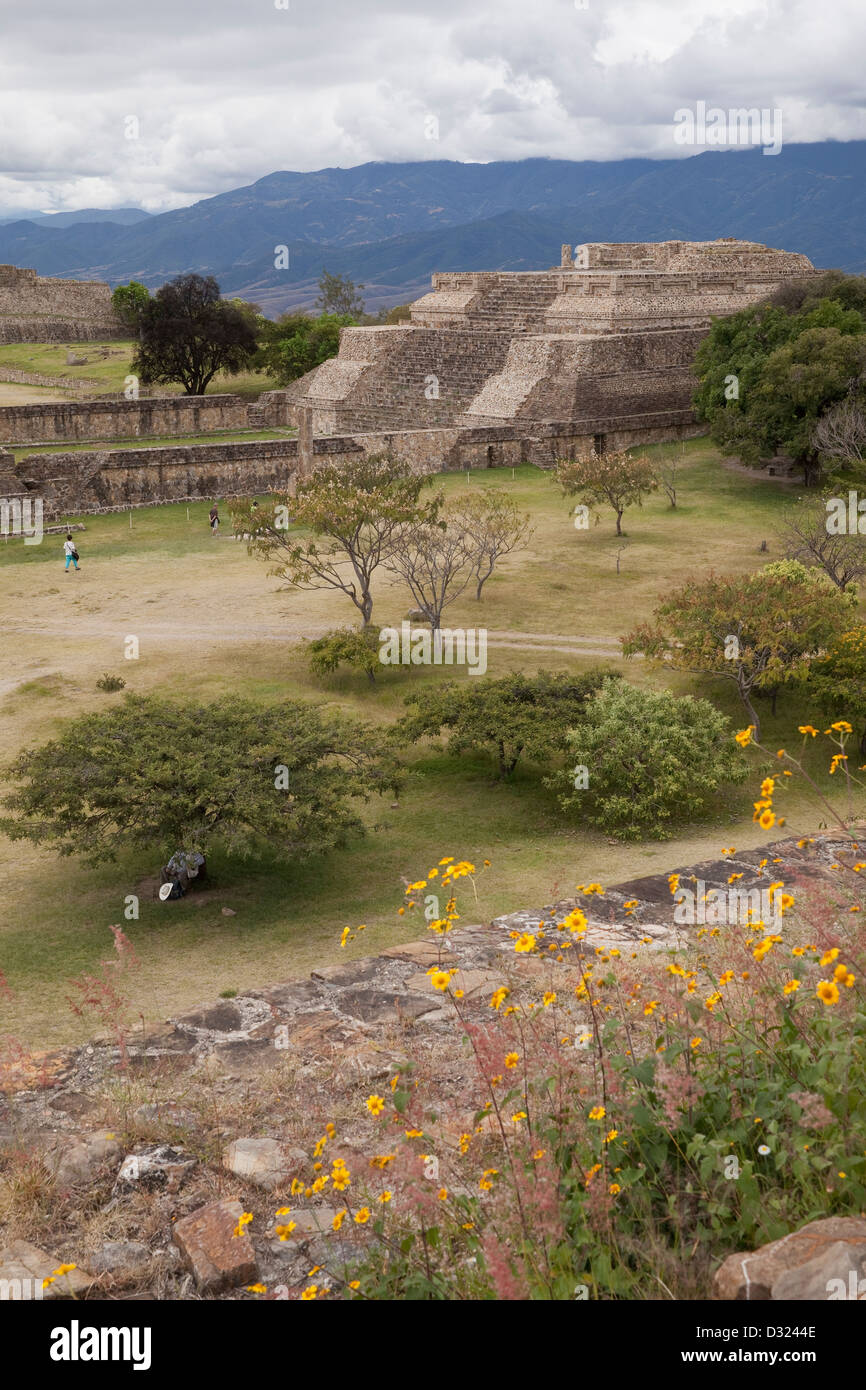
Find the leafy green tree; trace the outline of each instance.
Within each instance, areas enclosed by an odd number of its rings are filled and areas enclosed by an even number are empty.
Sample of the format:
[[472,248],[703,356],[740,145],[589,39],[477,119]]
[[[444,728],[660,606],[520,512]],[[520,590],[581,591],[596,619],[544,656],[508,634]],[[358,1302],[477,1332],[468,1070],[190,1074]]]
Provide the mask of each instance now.
[[[252,512],[249,504],[232,507],[234,531],[251,535],[250,551],[271,564],[271,572],[301,590],[335,589],[347,595],[360,613],[364,628],[370,625],[373,603],[371,584],[376,569],[390,561],[403,540],[406,525],[435,520],[442,503],[441,494],[422,505],[420,492],[432,482],[429,476],[414,474],[407,462],[387,454],[376,454],[337,465],[318,467],[312,475],[299,481],[295,498],[272,498]],[[289,529],[289,515],[300,529]]]
[[610,678],[591,696],[566,737],[569,767],[545,780],[557,792],[560,805],[565,811],[577,811],[588,823],[620,839],[669,838],[675,823],[697,819],[715,811],[722,787],[744,780],[748,768],[734,745],[727,720],[709,701],[690,697],[676,698],[671,691],[642,690],[618,678]]
[[584,454],[570,460],[558,460],[555,469],[555,476],[565,496],[577,495],[586,506],[610,505],[616,516],[616,535],[622,535],[622,517],[626,508],[634,504],[642,505],[643,499],[658,487],[659,481],[656,471],[648,459],[633,456],[626,450],[613,450],[598,454]]
[[855,595],[837,590],[822,572],[791,560],[777,562],[746,576],[719,576],[711,573],[703,579],[690,581],[672,593],[657,607],[653,624],[641,624],[622,641],[626,656],[640,653],[673,669],[725,678],[733,682],[758,740],[761,722],[752,702],[755,691],[767,691],[805,678],[811,664],[850,623]]
[[269,325],[271,321],[264,316],[260,305],[251,301],[247,301],[237,296],[231,296],[226,302],[246,317],[257,336],[261,334],[265,326]]
[[269,842],[287,859],[298,859],[332,849],[363,828],[354,804],[394,785],[395,762],[380,749],[381,739],[356,722],[292,700],[265,707],[231,696],[209,704],[170,701],[155,696],[128,695],[108,713],[88,714],[65,724],[56,739],[20,754],[6,771],[21,786],[7,797],[0,828],[13,839],[52,845],[63,855],[79,854],[97,864],[128,848],[169,854],[179,849],[207,853],[218,842],[229,854],[250,858]]
[[116,313],[124,323],[137,333],[143,308],[150,302],[150,291],[141,283],[133,280],[127,285],[118,285],[112,293],[112,304]]
[[336,629],[309,643],[311,673],[320,677],[331,674],[342,664],[361,670],[366,674],[371,684],[375,684],[375,675],[380,666],[379,654],[380,648],[378,634],[368,627],[363,629],[351,628]]
[[852,386],[866,368],[866,334],[844,333],[833,327],[816,328],[802,333],[770,354],[764,365],[749,411],[750,431],[742,457],[753,462],[778,452],[789,456],[803,466],[807,482],[813,481],[820,471],[820,458],[814,442],[815,429],[823,414],[847,396]]
[[789,314],[807,313],[819,306],[823,300],[831,300],[839,304],[845,309],[854,309],[866,318],[866,275],[848,275],[837,269],[832,269],[817,277],[799,278],[781,283],[770,297],[769,304],[781,307]]
[[864,367],[866,319],[858,307],[863,298],[863,285],[846,283],[862,277],[843,277],[844,284],[824,281],[824,289],[833,291],[816,300],[808,281],[787,288],[773,302],[760,304],[715,321],[695,357],[695,370],[700,380],[694,398],[697,415],[710,424],[711,437],[720,447],[756,465],[783,451],[802,465],[808,482],[817,474],[820,460],[813,436],[817,422],[837,402],[844,398]]
[[831,720],[847,719],[858,733],[860,756],[866,756],[866,626],[861,624],[839,635],[825,654],[811,665],[805,685],[805,696],[816,701],[819,709]]
[[256,331],[250,313],[222,300],[216,279],[187,273],[162,286],[142,309],[139,324],[139,343],[131,368],[145,382],[164,383],[181,382],[187,395],[200,395],[218,372],[236,373],[252,363],[257,346]]
[[499,777],[510,777],[523,755],[535,762],[548,763],[565,749],[567,731],[583,713],[586,699],[602,685],[606,672],[592,669],[581,675],[541,672],[532,676],[518,672],[502,678],[474,677],[461,684],[451,682],[411,693],[404,702],[412,709],[394,727],[394,737],[401,742],[415,742],[424,737],[436,738],[448,731],[448,752],[455,755],[480,750],[489,753],[497,765]]
[[275,323],[267,324],[263,331],[263,340],[256,358],[256,365],[265,369],[282,387],[287,385],[339,353],[340,328],[356,324],[356,318],[349,314],[322,314],[317,319],[302,313],[291,313],[283,316]]
[[359,292],[364,288],[364,284],[356,285],[349,277],[338,274],[330,274],[324,267],[318,282],[319,292],[315,307],[320,315],[347,315],[356,320],[365,313],[364,301]]

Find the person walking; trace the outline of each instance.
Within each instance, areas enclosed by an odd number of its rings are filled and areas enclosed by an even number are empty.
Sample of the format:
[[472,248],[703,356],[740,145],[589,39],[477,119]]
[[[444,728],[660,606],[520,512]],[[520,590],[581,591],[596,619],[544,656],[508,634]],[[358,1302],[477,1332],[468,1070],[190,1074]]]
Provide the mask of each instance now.
[[212,507],[209,514],[212,536],[216,536],[218,532],[220,521],[218,510],[218,504],[215,502]]
[[79,555],[71,533],[67,533],[63,548],[66,559],[65,568],[67,573],[71,562],[74,566],[75,571],[79,571]]

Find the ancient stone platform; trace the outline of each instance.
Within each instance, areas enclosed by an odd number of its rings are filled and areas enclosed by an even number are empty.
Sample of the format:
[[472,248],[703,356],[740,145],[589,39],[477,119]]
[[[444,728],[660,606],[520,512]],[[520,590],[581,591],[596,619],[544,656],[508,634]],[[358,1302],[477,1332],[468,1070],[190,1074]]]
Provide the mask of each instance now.
[[678,413],[669,426],[671,439],[691,422],[692,360],[713,316],[728,315],[762,299],[787,280],[817,274],[806,256],[731,238],[711,242],[591,243],[563,250],[562,265],[545,272],[446,272],[433,275],[433,291],[411,306],[411,322],[390,326],[343,329],[339,354],[293,385],[292,401],[313,408],[316,433],[334,433],[384,427],[585,422],[587,440],[613,433],[636,433],[643,414]]

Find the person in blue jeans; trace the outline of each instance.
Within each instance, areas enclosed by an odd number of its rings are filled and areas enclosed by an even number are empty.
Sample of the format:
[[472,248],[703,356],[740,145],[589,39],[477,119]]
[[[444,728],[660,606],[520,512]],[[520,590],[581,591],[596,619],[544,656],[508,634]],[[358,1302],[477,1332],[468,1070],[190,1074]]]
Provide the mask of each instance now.
[[78,553],[71,533],[67,533],[66,539],[64,543],[64,552],[66,559],[65,568],[67,572],[71,562],[77,572],[79,568],[78,561]]

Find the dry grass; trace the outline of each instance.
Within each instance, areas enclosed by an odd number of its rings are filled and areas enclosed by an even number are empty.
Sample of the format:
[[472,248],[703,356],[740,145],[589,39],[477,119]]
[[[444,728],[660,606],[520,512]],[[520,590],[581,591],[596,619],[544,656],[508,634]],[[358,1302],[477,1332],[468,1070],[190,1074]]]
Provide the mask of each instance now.
[[[424,746],[397,810],[377,801],[366,810],[371,833],[346,851],[303,864],[234,864],[214,855],[212,892],[163,907],[139,886],[158,869],[158,851],[94,869],[31,845],[0,840],[0,873],[5,890],[0,962],[16,997],[4,1003],[0,1034],[18,1034],[34,1047],[81,1038],[86,1031],[66,1008],[67,980],[111,953],[110,923],[123,924],[143,964],[129,980],[131,1013],[155,1021],[221,993],[308,974],[315,966],[338,958],[341,926],[365,921],[368,928],[349,953],[372,952],[419,934],[419,923],[397,915],[405,877],[414,878],[444,853],[491,859],[495,872],[479,881],[478,919],[567,895],[580,878],[611,883],[713,855],[722,844],[755,845],[767,836],[752,824],[750,790],[719,807],[715,822],[685,828],[673,842],[624,846],[555,817],[550,799],[527,774],[496,786],[484,758],[455,760]],[[229,690],[267,701],[293,695],[332,704],[375,721],[393,721],[410,686],[441,679],[442,671],[387,671],[372,692],[363,677],[340,676],[324,687],[307,672],[301,639],[354,619],[349,601],[329,593],[287,593],[224,532],[216,541],[207,530],[207,503],[136,511],[131,529],[126,515],[86,518],[80,574],[63,572],[60,537],[47,537],[41,547],[0,546],[4,584],[1,623],[6,637],[0,683],[0,742],[10,752],[48,738],[62,720],[119,701],[94,687],[103,672],[122,675],[129,690],[209,699]],[[630,544],[617,577],[611,515],[587,533],[574,531],[568,508],[548,476],[532,468],[447,476],[442,481],[449,495],[484,484],[507,489],[533,514],[537,530],[531,549],[503,566],[487,586],[481,605],[466,597],[447,610],[450,625],[579,637],[604,644],[650,614],[658,593],[711,566],[723,571],[750,569],[779,555],[772,528],[791,487],[726,469],[705,440],[687,445],[680,506],[672,513],[663,495],[625,515]],[[565,656],[540,641],[533,648],[491,647],[490,674],[517,669],[582,669],[600,658]],[[377,586],[375,621],[399,621],[409,606],[403,591],[383,581]],[[808,714],[787,701],[767,727],[768,739],[781,746]],[[814,828],[814,808],[793,796],[785,808],[791,830]],[[661,679],[643,663],[605,663],[641,683]],[[706,687],[740,725],[742,713],[717,682]],[[139,892],[141,919],[124,921],[124,900]],[[123,659],[126,635],[139,637],[140,660]]]

